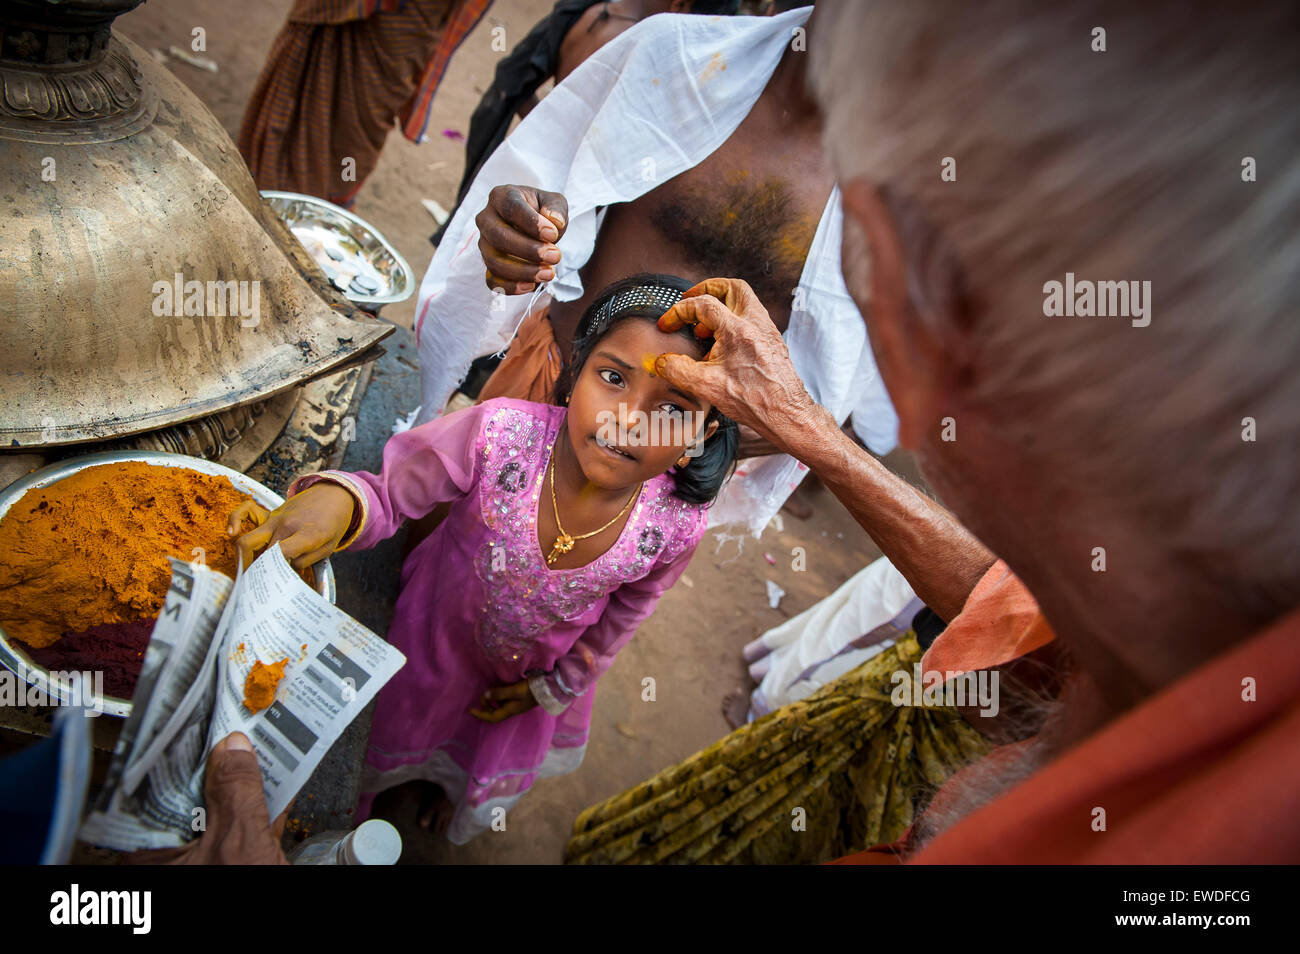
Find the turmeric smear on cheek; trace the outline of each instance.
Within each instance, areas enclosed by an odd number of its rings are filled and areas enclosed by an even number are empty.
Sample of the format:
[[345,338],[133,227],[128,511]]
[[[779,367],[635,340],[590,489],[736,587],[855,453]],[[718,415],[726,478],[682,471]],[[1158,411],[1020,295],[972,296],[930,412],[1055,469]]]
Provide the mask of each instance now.
[[256,661],[246,677],[244,691],[244,704],[250,711],[255,713],[270,706],[274,702],[277,687],[284,676],[284,667],[289,661],[288,656],[272,665],[264,665],[260,660]]

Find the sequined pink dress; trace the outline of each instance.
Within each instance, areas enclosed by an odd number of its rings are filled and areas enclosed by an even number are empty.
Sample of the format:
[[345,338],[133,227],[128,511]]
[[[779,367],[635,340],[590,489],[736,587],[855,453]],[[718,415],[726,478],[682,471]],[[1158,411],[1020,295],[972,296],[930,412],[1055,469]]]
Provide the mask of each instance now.
[[[386,443],[381,474],[326,472],[295,481],[291,495],[322,479],[333,479],[351,490],[361,504],[361,525],[347,548],[366,548],[394,534],[404,519],[421,518],[441,502],[452,502],[449,517],[407,557],[388,639],[407,656],[407,664],[378,695],[357,820],[367,817],[375,793],[406,781],[423,778],[441,785],[457,804],[447,838],[461,845],[509,811],[537,777],[567,773],[580,765],[587,742],[595,682],[684,569],[706,525],[706,509],[674,497],[672,478],[662,474],[646,483],[615,545],[585,567],[561,570],[548,569],[537,537],[536,518],[551,448],[565,420],[566,408],[496,398],[398,434]],[[485,689],[526,679],[540,705],[496,724],[486,723],[468,714]]]

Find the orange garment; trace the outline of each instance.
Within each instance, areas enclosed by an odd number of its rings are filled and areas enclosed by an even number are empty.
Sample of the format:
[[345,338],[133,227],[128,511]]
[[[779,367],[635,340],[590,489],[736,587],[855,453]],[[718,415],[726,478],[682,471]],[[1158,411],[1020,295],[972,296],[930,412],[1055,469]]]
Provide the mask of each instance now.
[[998,560],[981,578],[959,613],[928,649],[922,660],[922,672],[936,671],[954,674],[998,667],[1053,642],[1054,634],[1039,610],[1037,602],[1024,585],[1009,569],[1004,561]]
[[545,404],[553,404],[554,390],[562,365],[561,355],[548,316],[549,304],[539,308],[535,307],[520,325],[505,357],[483,387],[477,400],[481,403],[492,398],[505,397]]
[[[1294,864],[1300,861],[1300,611],[1295,611],[1255,637],[1187,675],[1112,722],[1010,792],[954,825],[921,850],[910,863],[1091,863]],[[883,863],[878,851],[842,858],[841,863]],[[1105,809],[1106,831],[1094,831],[1095,808]],[[1255,681],[1255,701],[1245,699],[1247,678]]]

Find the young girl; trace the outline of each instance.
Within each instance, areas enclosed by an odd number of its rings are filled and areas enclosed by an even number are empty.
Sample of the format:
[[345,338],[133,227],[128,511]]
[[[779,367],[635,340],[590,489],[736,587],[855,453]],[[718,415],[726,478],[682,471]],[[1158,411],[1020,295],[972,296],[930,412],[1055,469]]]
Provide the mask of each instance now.
[[570,367],[558,382],[555,406],[496,398],[398,434],[386,443],[381,474],[326,472],[297,479],[285,504],[240,541],[242,551],[256,550],[276,540],[295,565],[306,565],[337,549],[365,549],[394,534],[403,520],[421,518],[440,503],[451,502],[450,514],[407,558],[388,639],[406,654],[408,663],[378,695],[357,817],[365,818],[378,791],[412,780],[432,781],[454,804],[446,837],[462,845],[515,805],[537,777],[572,772],[582,760],[588,736],[594,683],[684,570],[705,528],[707,508],[736,462],[736,426],[706,404],[673,388],[652,372],[656,355],[670,351],[702,359],[712,341],[697,341],[690,326],[668,335],[655,322],[691,285],[672,276],[639,275],[609,287],[591,304],[578,328]]

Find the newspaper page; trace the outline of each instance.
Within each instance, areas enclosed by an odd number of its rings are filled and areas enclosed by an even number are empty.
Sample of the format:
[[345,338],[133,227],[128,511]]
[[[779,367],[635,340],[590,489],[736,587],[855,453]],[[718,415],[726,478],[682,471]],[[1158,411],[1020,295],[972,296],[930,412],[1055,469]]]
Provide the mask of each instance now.
[[[406,662],[403,654],[319,595],[290,567],[276,544],[263,553],[237,582],[223,642],[217,703],[208,738],[208,750],[232,731],[242,731],[251,739],[260,764],[271,818],[283,811],[345,728],[365,708],[378,691]],[[255,714],[244,705],[244,682],[255,661],[268,665],[288,659],[273,705]]]
[[[203,566],[172,560],[173,579],[146,653],[130,716],[124,725],[103,790],[80,832],[84,841],[125,851],[180,846],[198,836],[204,825],[203,788],[207,753],[231,731],[242,731],[250,738],[261,766],[269,813],[273,819],[285,808],[344,729],[406,661],[401,653],[331,604],[297,576],[275,544],[234,581]],[[287,660],[272,706],[254,714],[244,706],[244,681],[256,660],[268,664]]]
[[[215,636],[233,584],[227,576],[206,567],[171,558],[172,580],[149,642],[133,699],[131,714],[123,725],[104,785],[80,832],[81,840],[125,851],[179,846],[193,838],[203,802],[201,786],[196,790],[190,783],[201,769],[216,679]],[[152,779],[145,774],[152,768],[157,770]]]

